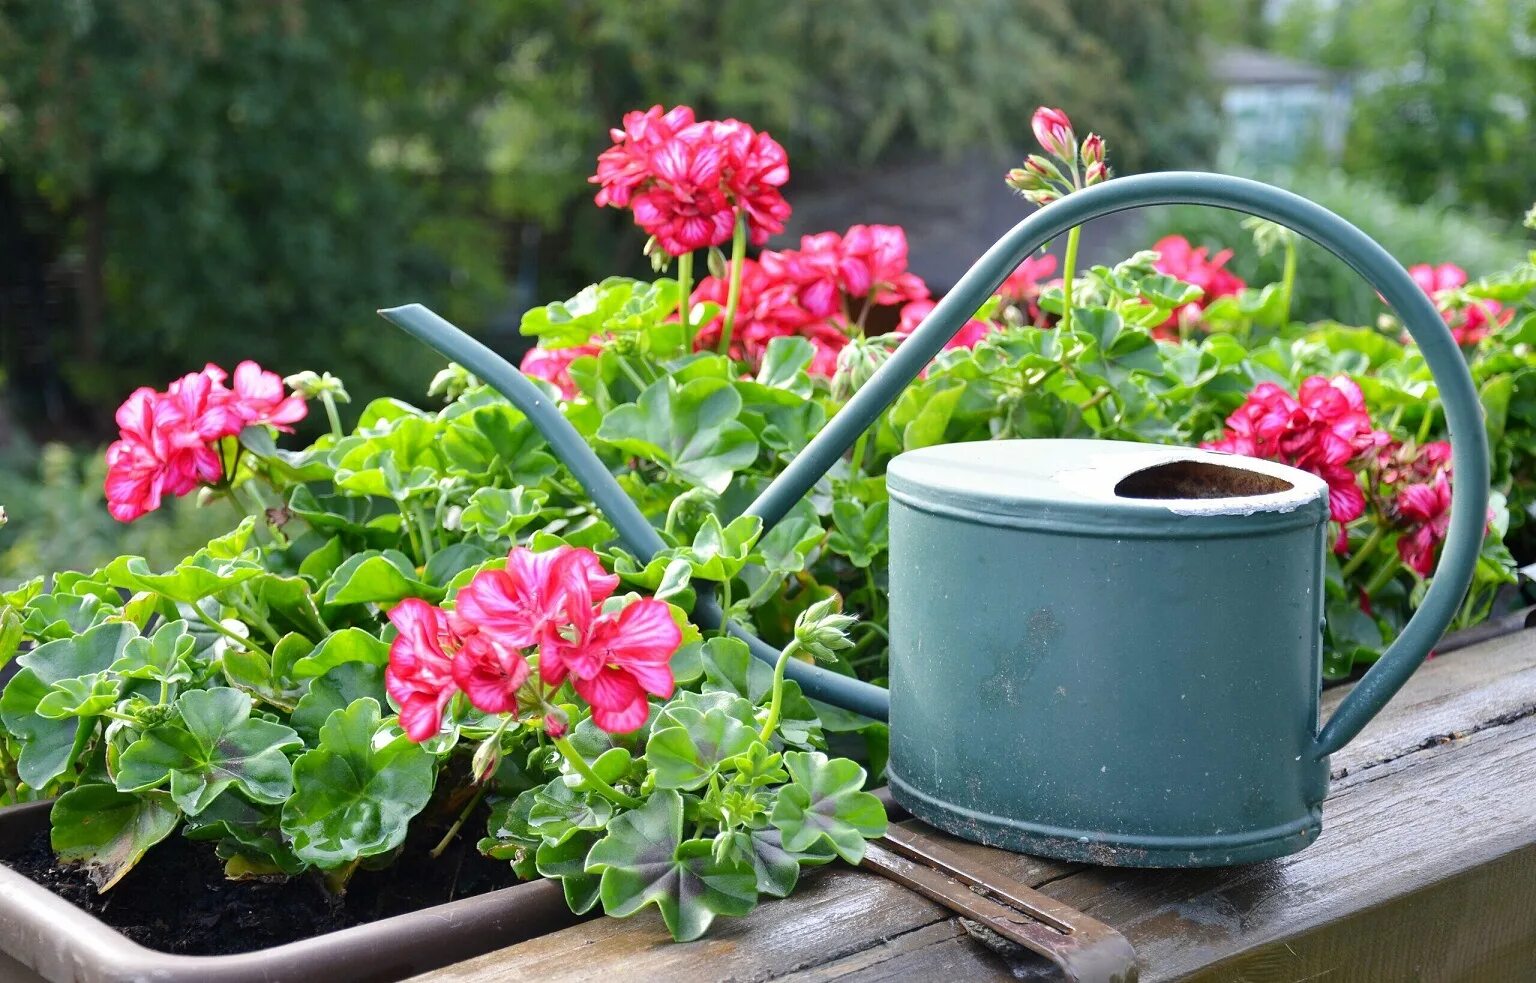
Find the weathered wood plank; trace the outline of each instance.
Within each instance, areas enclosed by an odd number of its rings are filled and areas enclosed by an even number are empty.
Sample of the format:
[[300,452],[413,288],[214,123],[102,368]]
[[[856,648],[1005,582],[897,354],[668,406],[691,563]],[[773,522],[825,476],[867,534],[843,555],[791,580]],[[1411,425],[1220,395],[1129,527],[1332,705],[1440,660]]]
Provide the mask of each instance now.
[[[1069,866],[956,842],[956,849],[1095,915],[1124,932],[1141,955],[1144,980],[1175,979],[1203,972],[1213,979],[1304,979],[1311,972],[1342,979],[1408,977],[1427,966],[1422,978],[1457,979],[1454,971],[1531,965],[1533,928],[1524,915],[1536,897],[1536,654],[1536,632],[1488,642],[1429,662],[1356,742],[1334,757],[1335,781],[1319,843],[1295,856],[1249,867],[1207,871],[1131,871]],[[1014,979],[1036,975],[1039,960],[1002,957],[972,937],[938,906],[868,873],[843,869],[818,872],[792,898],[766,904],[745,918],[718,922],[709,939],[686,945],[671,944],[654,916],[589,922],[418,978],[423,983],[659,977],[670,981],[753,980]],[[1490,912],[1487,890],[1518,903]],[[1460,927],[1460,936],[1432,929],[1433,917]],[[1325,713],[1343,696],[1335,689],[1325,696]],[[1341,933],[1339,925],[1365,926],[1367,933]],[[1487,945],[1465,941],[1481,932]]]

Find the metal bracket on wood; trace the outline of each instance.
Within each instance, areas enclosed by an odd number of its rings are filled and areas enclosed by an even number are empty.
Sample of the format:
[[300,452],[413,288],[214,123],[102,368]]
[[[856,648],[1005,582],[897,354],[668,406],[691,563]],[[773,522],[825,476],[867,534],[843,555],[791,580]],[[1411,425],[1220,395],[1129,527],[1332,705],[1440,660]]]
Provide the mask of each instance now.
[[907,827],[892,825],[884,837],[868,844],[862,865],[980,924],[1000,936],[1025,947],[1051,961],[1070,983],[1134,983],[1139,978],[1134,949],[1124,937],[1107,925],[1024,884],[989,871],[981,871],[931,837]]

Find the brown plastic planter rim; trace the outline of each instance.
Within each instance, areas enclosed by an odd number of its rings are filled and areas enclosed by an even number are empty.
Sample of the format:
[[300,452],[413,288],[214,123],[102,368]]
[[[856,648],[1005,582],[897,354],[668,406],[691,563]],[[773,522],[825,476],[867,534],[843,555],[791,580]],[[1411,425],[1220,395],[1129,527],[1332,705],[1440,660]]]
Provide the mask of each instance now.
[[[301,980],[324,980],[328,983],[387,983],[462,961],[572,924],[576,919],[567,908],[558,882],[534,881],[279,946],[236,955],[193,956],[164,953],[144,947],[11,868],[0,863],[0,952],[0,977],[10,983],[140,983],[288,983]],[[51,801],[0,807],[0,851],[11,854],[46,825]]]

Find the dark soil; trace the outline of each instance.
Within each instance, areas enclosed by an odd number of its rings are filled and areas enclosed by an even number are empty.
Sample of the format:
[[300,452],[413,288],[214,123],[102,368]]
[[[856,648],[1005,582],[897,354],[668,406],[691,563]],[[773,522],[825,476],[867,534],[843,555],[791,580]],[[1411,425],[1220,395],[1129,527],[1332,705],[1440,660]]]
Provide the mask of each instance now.
[[230,881],[210,844],[173,836],[152,849],[142,862],[105,895],[99,894],[81,869],[57,863],[45,828],[21,851],[2,862],[144,946],[166,953],[193,955],[226,955],[268,948],[517,884],[509,863],[484,857],[474,847],[476,837],[464,834],[477,828],[473,818],[450,848],[437,860],[428,856],[432,843],[410,844],[391,866],[378,871],[358,870],[342,898],[331,898],[315,878],[303,876],[280,882]]

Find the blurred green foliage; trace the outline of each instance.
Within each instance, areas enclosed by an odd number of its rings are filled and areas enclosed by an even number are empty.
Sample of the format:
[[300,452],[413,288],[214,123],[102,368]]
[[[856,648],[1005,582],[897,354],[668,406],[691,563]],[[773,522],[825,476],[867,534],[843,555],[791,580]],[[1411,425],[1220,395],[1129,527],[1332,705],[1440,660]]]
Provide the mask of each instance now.
[[1085,11],[1065,0],[983,0],[958,6],[930,0],[726,0],[705,6],[680,0],[476,0],[403,5],[284,0],[245,5],[206,0],[12,2],[0,5],[0,260],[14,289],[0,292],[0,348],[25,422],[108,437],[110,409],[136,384],[157,384],[207,362],[254,356],[283,373],[318,366],[345,372],[360,397],[419,387],[427,370],[416,345],[375,318],[374,308],[417,298],[508,345],[519,310],[613,271],[636,267],[639,241],[619,214],[590,207],[585,180],[607,132],[628,108],[690,102],[706,116],[736,115],[770,131],[789,148],[797,173],[916,154],[1025,146],[1032,107],[1058,103],[1108,137],[1124,170],[1198,160],[1213,131],[1197,59],[1166,57],[1198,32],[1196,15],[1174,0],[1112,0]]
[[21,581],[40,574],[72,569],[95,570],[123,552],[142,554],[158,569],[173,564],[231,526],[233,515],[223,501],[201,509],[192,497],[168,501],[163,509],[129,526],[115,521],[106,512],[102,486],[106,466],[100,450],[78,451],[57,442],[33,450],[9,453],[0,459],[0,505],[8,521],[0,524],[0,589],[10,588]]
[[[1473,278],[1518,266],[1527,256],[1517,211],[1502,221],[1440,200],[1406,205],[1379,183],[1332,172],[1270,173],[1251,175],[1310,198],[1348,219],[1376,240],[1404,265],[1451,262],[1463,267]],[[1144,224],[1132,227],[1135,240],[1116,244],[1123,252],[1147,247],[1165,235],[1183,235],[1196,244],[1236,252],[1227,266],[1250,284],[1276,282],[1281,276],[1282,255],[1277,250],[1265,255],[1251,247],[1251,233],[1243,228],[1244,214],[1205,206],[1186,205],[1146,209]],[[1375,293],[1349,266],[1314,244],[1301,243],[1292,312],[1300,320],[1335,320],[1349,324],[1372,324],[1386,309]]]
[[1502,215],[1522,213],[1531,201],[1530,161],[1536,156],[1536,122],[1530,111],[1536,99],[1536,49],[1530,42],[1536,26],[1536,7],[1527,0],[1296,0],[1285,4],[1274,27],[1273,46],[1285,53],[1349,73],[1355,102],[1342,162],[1349,173],[1370,176],[1413,203],[1430,199],[1482,206]]

